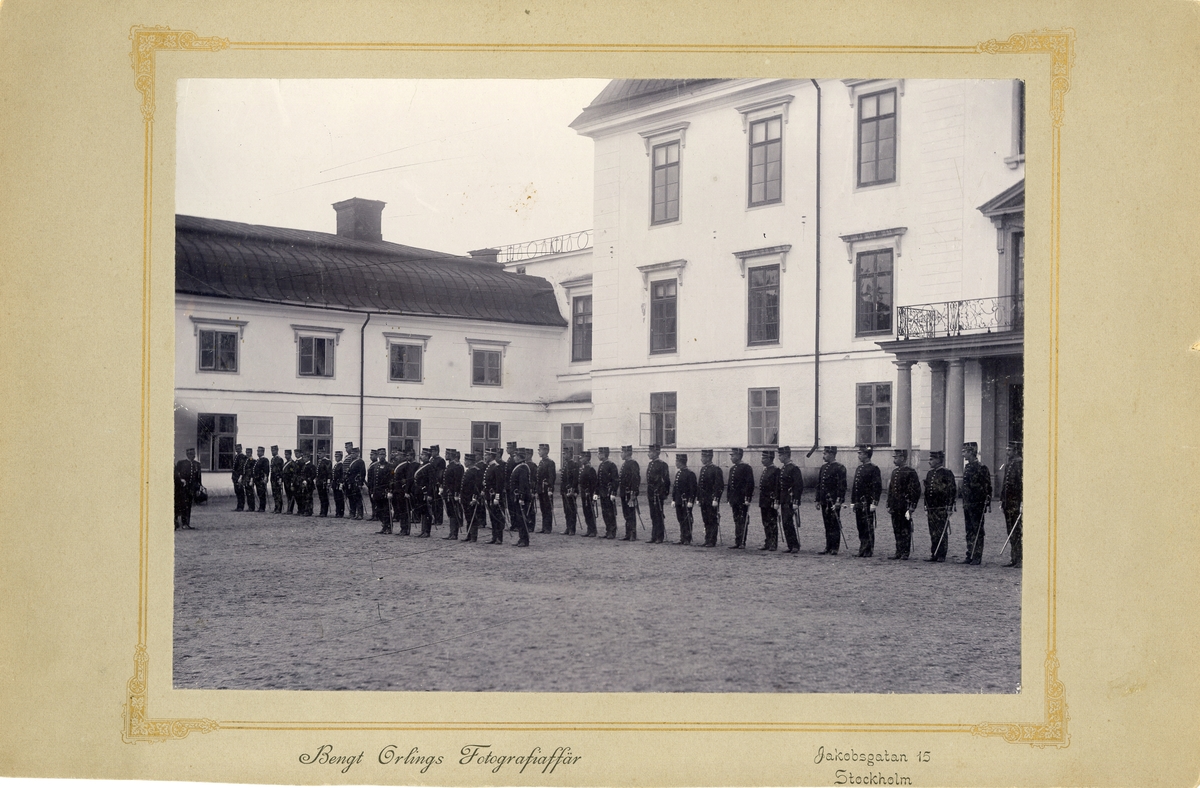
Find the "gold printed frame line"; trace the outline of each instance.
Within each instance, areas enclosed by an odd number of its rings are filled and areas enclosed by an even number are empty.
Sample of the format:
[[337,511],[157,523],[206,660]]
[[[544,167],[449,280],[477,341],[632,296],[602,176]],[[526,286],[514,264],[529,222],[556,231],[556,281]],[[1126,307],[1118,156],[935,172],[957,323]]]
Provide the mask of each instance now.
[[[1057,563],[1058,375],[1061,163],[1061,127],[1064,121],[1064,103],[1074,59],[1075,31],[1069,28],[1014,34],[1004,41],[993,39],[971,46],[837,45],[555,44],[351,42],[251,42],[199,36],[193,32],[161,26],[134,26],[129,34],[133,44],[131,57],[144,123],[143,288],[140,464],[138,638],[134,656],[134,673],[127,683],[122,737],[125,742],[156,742],[219,730],[364,731],[676,731],[962,733],[1039,746],[1069,747],[1068,719],[1064,684],[1058,679],[1059,662],[1056,649]],[[1041,54],[1050,56],[1051,167],[1049,277],[1049,421],[1047,541],[1048,554],[1047,651],[1045,662],[1044,718],[1041,722],[960,724],[848,724],[788,722],[656,722],[652,721],[528,723],[505,721],[454,722],[436,721],[355,722],[337,721],[218,721],[210,719],[155,719],[148,715],[149,654],[146,647],[149,570],[150,430],[150,356],[153,121],[155,110],[155,57],[159,51],[214,52],[230,50],[567,53],[844,54]]]

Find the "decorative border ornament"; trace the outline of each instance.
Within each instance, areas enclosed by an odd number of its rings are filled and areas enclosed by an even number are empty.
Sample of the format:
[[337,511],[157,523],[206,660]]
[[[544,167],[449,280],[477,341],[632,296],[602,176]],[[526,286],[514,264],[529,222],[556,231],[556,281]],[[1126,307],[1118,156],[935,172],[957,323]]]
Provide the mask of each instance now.
[[[138,642],[134,654],[135,672],[127,683],[122,739],[128,743],[183,739],[192,732],[208,733],[219,730],[487,730],[760,731],[965,733],[1035,746],[1069,747],[1065,687],[1058,677],[1056,638],[1058,380],[1058,322],[1059,308],[1061,129],[1074,54],[1075,32],[1069,28],[1013,34],[1006,40],[991,39],[973,46],[810,45],[518,44],[474,44],[359,42],[242,42],[159,26],[133,26],[129,34],[133,44],[131,59],[145,123],[143,262],[142,429]],[[150,397],[149,393],[152,157],[156,55],[158,51],[211,52],[226,50],[419,51],[553,52],[619,52],[829,54],[1050,54],[1051,63],[1051,181],[1049,322],[1050,326],[1049,408],[1051,435],[1049,456],[1048,563],[1048,621],[1043,722],[962,724],[949,723],[880,725],[727,721],[722,723],[702,722],[465,722],[457,723],[409,721],[367,722],[153,719],[148,716],[148,654],[146,644],[149,575]]]

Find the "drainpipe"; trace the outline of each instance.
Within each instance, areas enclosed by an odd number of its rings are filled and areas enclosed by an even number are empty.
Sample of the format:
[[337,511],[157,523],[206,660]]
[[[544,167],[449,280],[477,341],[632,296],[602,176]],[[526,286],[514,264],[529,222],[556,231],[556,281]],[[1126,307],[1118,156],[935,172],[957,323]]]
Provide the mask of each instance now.
[[820,444],[820,333],[821,321],[820,317],[821,297],[821,108],[822,102],[821,89],[815,79],[810,79],[816,90],[817,99],[816,106],[816,206],[815,231],[816,235],[815,292],[814,370],[814,444],[805,457],[811,457]]
[[364,411],[365,389],[365,329],[373,314],[368,311],[367,316],[360,330],[360,392],[359,401],[360,433],[358,447],[361,456],[365,454],[364,441]]

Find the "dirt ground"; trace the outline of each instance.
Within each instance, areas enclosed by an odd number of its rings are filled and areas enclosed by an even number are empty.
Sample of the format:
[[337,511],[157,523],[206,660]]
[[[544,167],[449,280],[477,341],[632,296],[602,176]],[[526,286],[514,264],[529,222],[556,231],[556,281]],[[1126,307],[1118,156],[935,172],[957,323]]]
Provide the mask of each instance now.
[[672,512],[667,512],[667,544],[632,543],[564,535],[561,509],[555,534],[533,534],[531,547],[518,549],[512,532],[500,546],[486,544],[490,530],[476,543],[446,542],[446,524],[428,538],[377,535],[377,522],[232,511],[233,499],[216,499],[192,512],[193,530],[175,531],[174,685],[181,688],[462,691],[1012,693],[1018,688],[1021,569],[1006,568],[1003,519],[997,510],[987,516],[983,566],[957,564],[965,552],[961,512],[954,515],[947,563],[926,563],[931,544],[923,511],[915,516],[912,561],[891,561],[895,537],[881,510],[874,558],[859,558],[852,513],[843,513],[848,545],[836,556],[817,555],[825,543],[819,513],[811,503],[802,510],[800,555],[758,551],[763,539],[757,507],[751,509],[749,549],[733,551],[731,511],[722,505],[722,547],[680,546]]

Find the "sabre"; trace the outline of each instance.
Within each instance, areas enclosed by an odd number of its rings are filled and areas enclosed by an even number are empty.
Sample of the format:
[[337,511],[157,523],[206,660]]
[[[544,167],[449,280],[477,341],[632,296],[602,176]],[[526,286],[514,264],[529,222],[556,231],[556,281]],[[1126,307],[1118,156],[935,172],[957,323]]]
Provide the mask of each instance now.
[[983,531],[985,514],[981,513],[979,527],[975,537],[972,542],[970,553],[967,557],[967,561],[973,561],[974,552],[978,542],[978,540]]
[[[641,524],[642,519],[640,511],[640,499],[636,496],[634,496],[635,510],[637,523]],[[633,536],[636,540],[638,533],[637,524],[635,527]],[[644,530],[644,525],[641,526]]]
[[[941,533],[937,544],[934,548],[933,553],[936,556],[940,548],[941,543],[950,530],[950,524],[947,514],[947,519]],[[948,509],[951,507],[945,506],[940,507],[926,507],[926,511],[928,512],[934,509]]]
[[839,550],[843,544],[848,547],[848,543],[845,537],[840,515],[840,506],[833,507],[834,515],[838,525],[841,541],[839,544]]
[[1023,508],[1019,512],[1018,517],[1014,522],[1013,529],[1009,533],[1001,550],[1001,554],[1003,554],[1005,548],[1007,547],[1012,536],[1020,526],[1021,520],[1023,516]]

